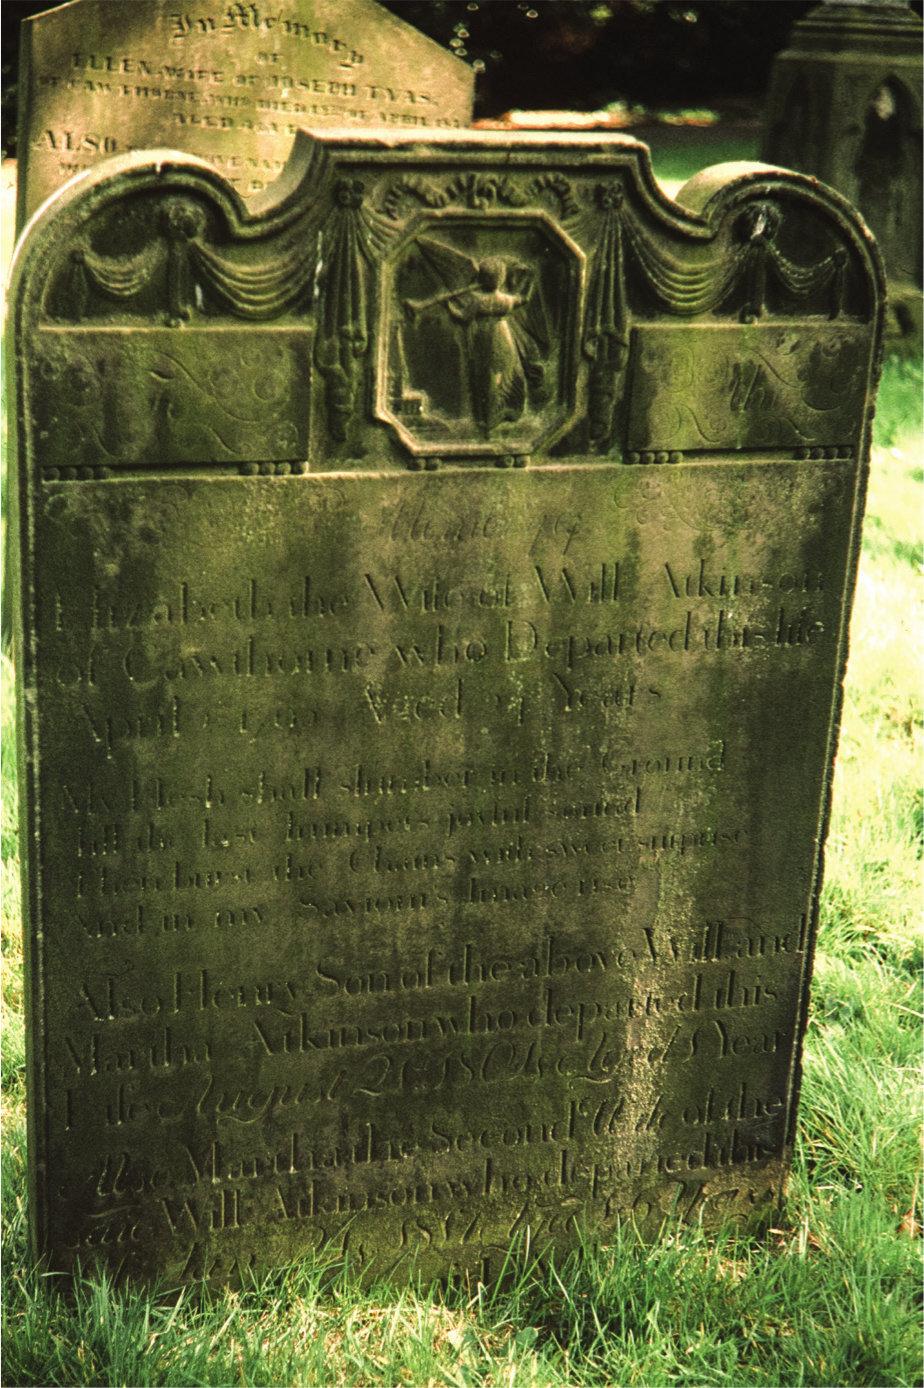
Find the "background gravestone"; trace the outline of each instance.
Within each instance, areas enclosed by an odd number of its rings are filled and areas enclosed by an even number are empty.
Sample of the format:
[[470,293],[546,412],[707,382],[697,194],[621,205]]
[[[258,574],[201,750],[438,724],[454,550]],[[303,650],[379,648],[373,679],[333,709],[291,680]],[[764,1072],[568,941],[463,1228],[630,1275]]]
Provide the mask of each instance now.
[[179,148],[210,160],[246,198],[260,192],[282,172],[298,127],[364,124],[406,131],[427,126],[465,126],[471,123],[474,75],[470,67],[371,0],[275,0],[271,3],[213,0],[186,9],[170,0],[73,0],[22,22],[18,208],[20,227],[47,195],[69,177],[109,155],[142,148]]
[[795,24],[788,47],[775,60],[767,103],[762,157],[816,176],[842,192],[860,211],[877,238],[888,276],[893,333],[917,351],[921,348],[922,236],[922,19],[902,0],[852,4],[834,0],[817,6]]
[[467,135],[392,145],[360,136],[300,143],[298,192],[254,221],[219,176],[180,156],[156,165],[131,155],[57,196],[21,247],[13,291],[22,601],[17,644],[27,913],[31,1208],[38,1247],[61,1269],[96,1258],[131,1274],[224,1279],[316,1247],[344,1250],[362,1270],[494,1275],[512,1237],[566,1248],[580,1222],[599,1232],[628,1215],[653,1232],[664,1216],[767,1218],[779,1198],[789,1159],[881,323],[881,275],[868,235],[842,199],[790,173],[740,164],[700,174],[672,205],[657,192],[643,146],[620,137]]

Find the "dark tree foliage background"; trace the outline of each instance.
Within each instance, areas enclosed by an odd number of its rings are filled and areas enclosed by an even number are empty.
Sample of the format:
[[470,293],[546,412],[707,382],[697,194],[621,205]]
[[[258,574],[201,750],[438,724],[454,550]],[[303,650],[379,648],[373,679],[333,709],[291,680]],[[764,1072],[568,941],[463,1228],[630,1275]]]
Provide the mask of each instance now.
[[811,5],[804,0],[593,0],[383,0],[387,7],[466,59],[479,69],[477,116],[494,116],[512,107],[592,110],[619,99],[660,107],[715,105],[737,98],[759,103],[765,89],[773,56],[783,47],[791,26]]
[[[756,112],[765,89],[773,56],[783,47],[791,25],[811,6],[809,0],[385,0],[385,6],[472,64],[478,73],[476,116],[491,118],[512,107],[594,109],[620,99],[653,107],[744,107]],[[15,153],[18,33],[21,18],[51,7],[52,0],[2,0],[3,134],[4,152]]]

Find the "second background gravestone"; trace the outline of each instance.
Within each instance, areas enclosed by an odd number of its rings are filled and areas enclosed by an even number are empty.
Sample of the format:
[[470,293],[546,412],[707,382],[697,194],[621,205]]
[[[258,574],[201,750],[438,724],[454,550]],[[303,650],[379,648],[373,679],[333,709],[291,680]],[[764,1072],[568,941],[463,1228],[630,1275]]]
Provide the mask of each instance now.
[[95,1257],[136,1274],[223,1279],[328,1245],[367,1270],[494,1275],[516,1236],[564,1249],[581,1223],[600,1233],[627,1216],[653,1231],[665,1215],[767,1217],[779,1198],[792,1146],[798,1074],[881,314],[881,275],[867,234],[842,201],[797,176],[746,165],[700,175],[672,205],[658,195],[642,145],[614,138],[461,136],[415,144],[341,136],[302,142],[298,187],[282,205],[253,218],[221,179],[196,165],[128,158],[60,195],[23,246],[14,291],[23,601],[19,638],[29,934],[30,1140],[36,1240],[57,1268]]
[[102,159],[134,149],[177,148],[209,159],[245,198],[259,195],[282,172],[299,127],[368,125],[406,131],[431,126],[466,126],[472,121],[473,69],[372,0],[274,0],[270,5],[242,0],[183,8],[172,0],[72,0],[23,22],[22,38],[18,194],[19,227],[58,185]]
[[775,60],[767,101],[762,158],[812,174],[843,193],[860,212],[875,235],[889,277],[890,347],[903,343],[905,350],[921,352],[923,268],[922,263],[922,18],[903,0],[875,0],[863,4],[825,3],[816,6],[794,25],[788,46]]

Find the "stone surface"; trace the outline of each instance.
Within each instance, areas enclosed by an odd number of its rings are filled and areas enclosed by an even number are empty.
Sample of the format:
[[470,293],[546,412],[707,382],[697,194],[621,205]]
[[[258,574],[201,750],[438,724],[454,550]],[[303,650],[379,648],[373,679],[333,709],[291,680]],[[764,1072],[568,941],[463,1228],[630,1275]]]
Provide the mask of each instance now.
[[472,119],[473,70],[412,27],[370,0],[241,0],[209,2],[184,10],[171,0],[74,0],[22,22],[19,225],[67,178],[108,156],[134,149],[169,148],[197,154],[217,166],[245,198],[257,195],[281,173],[297,128],[334,125],[393,126],[401,132],[428,126],[467,126]]
[[415,144],[341,134],[299,145],[299,189],[253,221],[216,175],[180,158],[158,166],[132,155],[58,195],[22,245],[12,295],[17,371],[17,524],[25,599],[17,626],[28,947],[30,1167],[36,1245],[61,1269],[96,1257],[132,1275],[223,1280],[325,1246],[370,1272],[494,1275],[514,1238],[561,1248],[628,1215],[653,1234],[663,1216],[767,1218],[778,1203],[789,1158],[880,324],[881,274],[869,237],[837,198],[796,175],[740,164],[698,176],[673,205],[658,195],[643,146],[619,136],[471,135]]
[[854,4],[837,1],[816,6],[794,26],[788,48],[778,56],[773,68],[765,118],[763,154],[769,161],[816,175],[845,195],[860,211],[877,238],[889,278],[891,314],[890,331],[920,348],[922,269],[922,19],[904,1]]

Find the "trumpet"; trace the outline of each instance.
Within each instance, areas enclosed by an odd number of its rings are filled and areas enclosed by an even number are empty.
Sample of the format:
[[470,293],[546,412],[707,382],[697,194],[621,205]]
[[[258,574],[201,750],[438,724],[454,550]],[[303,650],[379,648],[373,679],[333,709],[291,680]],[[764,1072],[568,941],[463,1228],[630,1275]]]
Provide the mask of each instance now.
[[459,290],[444,292],[424,300],[405,299],[402,305],[412,322],[420,314],[434,307],[462,298],[476,288],[477,284],[473,283]]

